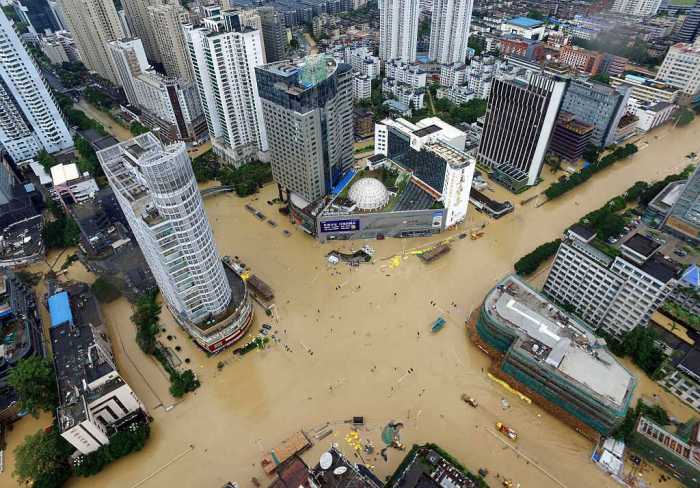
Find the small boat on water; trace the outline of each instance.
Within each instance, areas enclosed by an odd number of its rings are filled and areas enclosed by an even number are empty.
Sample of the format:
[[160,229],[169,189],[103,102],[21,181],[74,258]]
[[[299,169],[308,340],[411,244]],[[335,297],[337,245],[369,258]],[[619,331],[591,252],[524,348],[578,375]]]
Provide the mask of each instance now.
[[431,327],[431,332],[435,333],[439,331],[445,326],[446,322],[442,317],[438,317]]
[[497,430],[505,435],[512,440],[516,440],[518,436],[517,432],[511,428],[500,422],[497,422],[496,425]]

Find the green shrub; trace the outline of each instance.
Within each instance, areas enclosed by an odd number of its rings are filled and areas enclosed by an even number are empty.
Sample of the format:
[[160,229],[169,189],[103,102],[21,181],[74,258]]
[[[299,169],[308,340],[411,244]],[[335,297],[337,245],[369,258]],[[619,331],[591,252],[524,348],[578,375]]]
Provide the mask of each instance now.
[[94,282],[91,287],[92,292],[93,292],[98,300],[103,303],[108,303],[113,301],[120,297],[121,293],[118,288],[106,279],[100,276]]
[[514,267],[518,275],[528,275],[536,271],[541,264],[555,254],[561,242],[560,238],[555,240],[541,245],[534,250],[521,258],[515,263]]

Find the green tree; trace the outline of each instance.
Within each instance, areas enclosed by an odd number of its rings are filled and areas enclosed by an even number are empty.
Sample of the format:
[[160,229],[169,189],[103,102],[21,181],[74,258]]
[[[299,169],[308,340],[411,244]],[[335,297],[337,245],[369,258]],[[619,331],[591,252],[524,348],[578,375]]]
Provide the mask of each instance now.
[[678,113],[675,118],[676,125],[681,126],[685,126],[691,123],[695,119],[694,114],[691,110],[685,109],[681,109]]
[[532,9],[528,11],[527,16],[529,18],[537,20],[543,20],[545,19],[545,15],[543,13],[536,9]]
[[561,242],[560,238],[556,240],[540,245],[533,251],[519,259],[514,265],[515,271],[520,275],[528,275],[536,271],[541,264],[555,254]]
[[145,354],[154,354],[156,347],[156,336],[158,332],[158,324],[161,307],[157,302],[157,292],[153,292],[143,296],[137,301],[136,308],[131,318],[132,322],[136,325],[137,329],[136,342]]
[[19,361],[17,365],[11,369],[8,378],[8,384],[17,392],[19,409],[29,412],[33,417],[38,417],[39,410],[52,411],[57,407],[58,403],[54,369],[50,361],[45,358],[34,356]]
[[132,135],[136,136],[149,132],[150,130],[138,122],[135,121],[131,123],[130,127],[130,131]]
[[99,276],[91,286],[91,290],[99,301],[103,303],[108,303],[113,301],[120,297],[121,293],[118,288],[102,276]]
[[41,430],[32,435],[25,437],[24,442],[15,449],[15,464],[14,475],[21,484],[33,482],[33,488],[59,488],[71,476],[71,471],[68,458],[75,449],[64,439],[60,436],[55,425],[49,432]]
[[44,168],[48,172],[50,172],[50,168],[57,164],[56,159],[45,150],[43,148],[37,155],[37,160]]
[[480,56],[486,49],[486,40],[481,36],[473,35],[469,37],[468,43],[468,47],[474,49],[476,56]]
[[428,18],[424,18],[424,19],[420,21],[418,29],[418,38],[422,37],[431,35],[430,34],[431,28],[431,20]]
[[610,76],[607,74],[601,73],[590,77],[589,79],[592,81],[595,81],[606,85],[610,85]]
[[290,47],[295,50],[298,49],[299,49],[299,43],[297,39],[293,37],[292,38],[289,43]]

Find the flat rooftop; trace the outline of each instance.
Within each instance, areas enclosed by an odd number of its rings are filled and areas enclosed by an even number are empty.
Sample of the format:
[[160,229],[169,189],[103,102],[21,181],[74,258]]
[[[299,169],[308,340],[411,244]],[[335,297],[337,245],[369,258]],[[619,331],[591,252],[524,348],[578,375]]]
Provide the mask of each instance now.
[[547,368],[550,368],[617,407],[623,407],[630,391],[635,387],[635,379],[612,355],[604,346],[605,342],[598,338],[584,325],[565,313],[544,297],[527,286],[515,276],[509,276],[488,294],[485,302],[486,310],[493,319],[516,330],[520,337],[513,345]]
[[648,237],[638,233],[636,233],[623,243],[621,247],[625,247],[645,257],[649,257],[661,247],[659,243]]
[[[67,314],[63,309],[66,305],[71,309],[72,321],[63,321],[54,325],[54,318],[52,314],[52,326],[49,331],[57,380],[60,406],[58,412],[59,421],[62,431],[69,429],[86,418],[85,406],[82,395],[90,394],[86,389],[86,385],[114,371],[114,365],[106,360],[100,352],[95,337],[96,327],[101,327],[102,323],[97,302],[85,284],[78,284],[52,294],[49,300],[60,296],[60,306],[53,309],[58,311],[60,318]],[[103,353],[111,354],[111,350]]]
[[675,181],[670,183],[649,203],[649,206],[663,213],[667,213],[676,202],[684,190],[687,180],[683,180],[679,181]]
[[507,24],[513,25],[525,28],[535,28],[544,25],[542,21],[537,20],[526,17],[516,17],[504,22]]

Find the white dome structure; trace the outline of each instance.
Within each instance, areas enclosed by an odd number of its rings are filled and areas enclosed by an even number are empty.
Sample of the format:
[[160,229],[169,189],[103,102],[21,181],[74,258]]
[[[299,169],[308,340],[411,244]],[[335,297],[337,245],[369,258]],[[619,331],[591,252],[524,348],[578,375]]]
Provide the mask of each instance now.
[[385,206],[388,202],[390,198],[389,193],[383,183],[377,179],[367,177],[360,179],[353,184],[349,191],[348,196],[357,206],[360,210],[376,210]]

